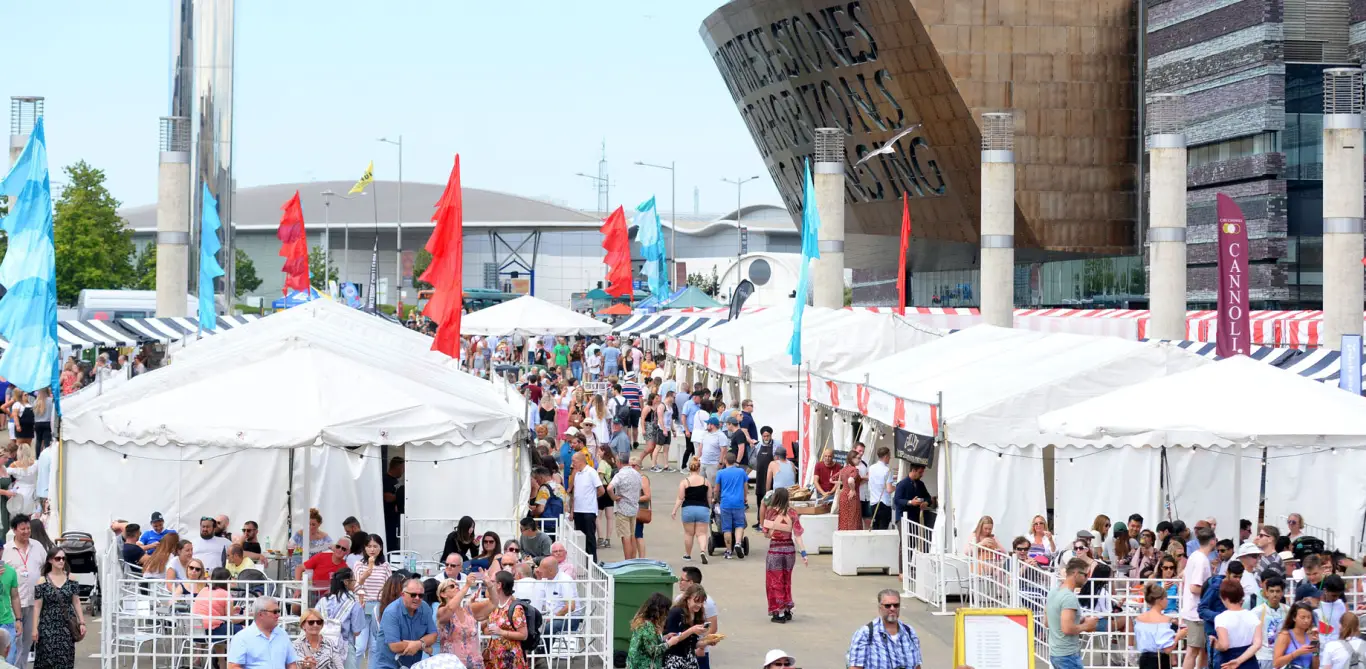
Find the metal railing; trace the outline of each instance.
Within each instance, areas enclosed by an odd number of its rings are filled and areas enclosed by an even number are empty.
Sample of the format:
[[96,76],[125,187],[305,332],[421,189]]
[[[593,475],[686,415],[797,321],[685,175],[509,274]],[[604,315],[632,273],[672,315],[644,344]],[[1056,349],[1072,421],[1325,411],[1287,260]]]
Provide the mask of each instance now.
[[[972,608],[1001,608],[1028,609],[1033,613],[1034,627],[1032,634],[1036,658],[1045,666],[1050,666],[1045,608],[1048,594],[1057,584],[1056,575],[1039,567],[1037,563],[985,547],[976,546],[967,556],[969,575],[967,601]],[[1100,667],[1088,663],[1088,667]]]
[[[259,596],[270,596],[278,600],[282,613],[279,619],[280,629],[295,639],[299,634],[298,620],[307,603],[304,581],[236,580],[223,581],[185,580],[171,582],[132,575],[117,565],[111,565],[102,577],[108,588],[104,595],[104,614],[102,622],[101,666],[106,669],[150,662],[148,666],[193,667],[211,665],[216,658],[226,661],[228,640],[234,632],[252,623],[252,605]],[[215,599],[209,614],[193,612],[197,595],[193,593],[205,589],[217,589],[226,593],[222,600]]]
[[901,570],[903,595],[916,598],[942,613],[947,611],[948,571],[954,571],[954,579],[961,581],[967,574],[956,573],[959,562],[945,560],[945,555],[933,544],[933,529],[903,517],[900,524],[902,560]]
[[573,566],[573,576],[570,581],[576,594],[576,605],[569,615],[562,617],[553,616],[551,611],[544,612],[545,628],[542,632],[543,642],[540,650],[529,654],[531,663],[541,667],[540,659],[555,667],[563,662],[566,667],[603,668],[611,666],[613,621],[613,579],[584,551],[585,535],[562,523],[564,529],[560,541],[565,545],[568,555],[567,562]]
[[[442,561],[445,556],[441,555],[447,536],[454,531],[460,519],[456,518],[430,519],[413,518],[404,515],[400,521],[400,539],[405,552],[415,552],[419,561]],[[491,531],[497,534],[503,544],[511,540],[520,539],[520,520],[504,519],[474,519],[476,536]],[[563,516],[557,518],[534,518],[540,528],[555,541],[560,541],[565,528],[572,528],[572,523]],[[499,546],[500,552],[504,546]]]

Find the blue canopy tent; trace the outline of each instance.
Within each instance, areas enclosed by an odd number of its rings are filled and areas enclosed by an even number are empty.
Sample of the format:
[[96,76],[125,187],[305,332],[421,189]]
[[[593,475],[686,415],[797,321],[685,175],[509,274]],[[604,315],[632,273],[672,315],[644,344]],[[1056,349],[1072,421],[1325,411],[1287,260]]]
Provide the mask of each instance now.
[[310,286],[307,294],[301,291],[292,291],[287,295],[272,302],[272,309],[285,309],[301,305],[313,300],[324,297],[314,288]]

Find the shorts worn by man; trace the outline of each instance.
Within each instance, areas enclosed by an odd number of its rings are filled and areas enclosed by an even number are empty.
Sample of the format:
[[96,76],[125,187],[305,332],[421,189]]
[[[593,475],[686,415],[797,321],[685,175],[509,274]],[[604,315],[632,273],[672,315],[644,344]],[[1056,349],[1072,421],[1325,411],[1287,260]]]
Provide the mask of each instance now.
[[[724,557],[729,560],[732,556],[732,546],[739,549],[742,544],[744,531],[746,527],[745,508],[745,493],[749,477],[742,467],[738,466],[734,453],[726,453],[726,467],[717,473],[715,487],[717,500],[719,504],[721,527],[725,538],[726,550]],[[743,550],[738,550],[737,555],[743,559],[744,555]]]
[[704,478],[710,483],[714,484],[722,457],[729,442],[727,435],[720,431],[720,420],[714,416],[705,419],[706,431],[701,438],[700,459]]

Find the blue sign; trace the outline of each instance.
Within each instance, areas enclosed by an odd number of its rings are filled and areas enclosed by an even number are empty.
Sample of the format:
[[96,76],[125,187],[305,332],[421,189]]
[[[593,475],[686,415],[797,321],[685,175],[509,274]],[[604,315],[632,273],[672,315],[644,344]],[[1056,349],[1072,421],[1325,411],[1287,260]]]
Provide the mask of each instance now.
[[1363,339],[1361,335],[1343,335],[1341,342],[1340,375],[1339,387],[1358,396],[1362,395],[1362,371]]

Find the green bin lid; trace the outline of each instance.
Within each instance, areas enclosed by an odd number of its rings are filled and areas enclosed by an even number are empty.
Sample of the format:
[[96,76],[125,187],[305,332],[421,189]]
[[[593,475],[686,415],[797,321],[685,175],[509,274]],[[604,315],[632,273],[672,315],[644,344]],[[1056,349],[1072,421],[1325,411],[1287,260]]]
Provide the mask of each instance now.
[[605,565],[604,569],[618,581],[627,582],[656,583],[660,582],[672,584],[678,580],[671,567],[651,561],[649,562],[619,563],[614,565]]

